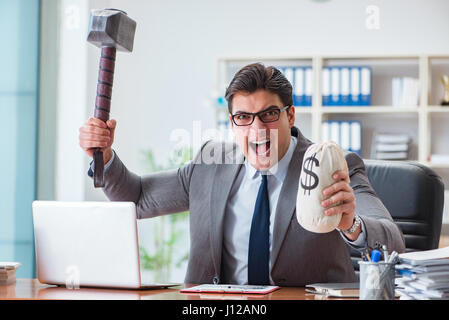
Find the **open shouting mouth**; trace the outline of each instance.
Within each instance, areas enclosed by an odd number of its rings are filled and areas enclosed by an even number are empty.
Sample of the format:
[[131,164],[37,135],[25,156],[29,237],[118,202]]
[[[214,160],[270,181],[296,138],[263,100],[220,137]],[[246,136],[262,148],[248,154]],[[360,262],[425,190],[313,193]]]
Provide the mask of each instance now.
[[255,141],[249,142],[249,144],[252,150],[259,156],[269,156],[270,146],[271,148],[270,140],[263,140],[259,141]]

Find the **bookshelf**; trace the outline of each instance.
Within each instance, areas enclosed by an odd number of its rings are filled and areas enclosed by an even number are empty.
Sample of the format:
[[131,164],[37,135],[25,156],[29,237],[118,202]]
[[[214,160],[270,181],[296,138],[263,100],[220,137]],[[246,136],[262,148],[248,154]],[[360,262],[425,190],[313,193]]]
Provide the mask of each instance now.
[[[412,147],[410,153],[410,160],[417,161],[435,170],[443,179],[446,189],[446,195],[449,195],[449,163],[431,163],[430,154],[438,154],[449,155],[449,106],[439,106],[444,90],[439,78],[443,74],[449,75],[449,55],[418,54],[420,55],[334,55],[286,56],[222,57],[217,59],[217,90],[224,93],[226,88],[235,73],[242,67],[250,63],[258,62],[279,67],[312,67],[313,79],[312,107],[294,107],[297,115],[296,124],[305,136],[315,142],[321,141],[321,127],[323,121],[337,121],[356,120],[361,122],[362,130],[362,158],[366,159],[370,158],[373,131],[381,131],[395,133],[408,133],[412,139]],[[371,106],[322,106],[322,68],[334,66],[368,66],[372,69],[371,86]],[[417,106],[393,107],[392,98],[392,77],[410,77],[417,78],[419,82],[419,101]],[[444,223],[449,225],[449,212],[445,212]],[[449,207],[444,210],[449,211]]]
[[[440,74],[449,74],[449,56],[413,55],[357,56],[322,56],[251,57],[230,57],[218,59],[219,71],[217,77],[218,88],[221,93],[237,70],[249,63],[257,61],[266,65],[285,66],[309,66],[313,67],[314,83],[312,107],[294,107],[299,117],[306,116],[312,122],[311,131],[305,133],[312,141],[321,141],[321,122],[330,119],[336,119],[350,115],[358,119],[366,119],[370,121],[377,117],[394,119],[398,122],[397,127],[401,129],[401,120],[408,119],[414,119],[414,125],[408,130],[416,132],[414,142],[418,150],[415,160],[435,168],[449,168],[449,164],[433,164],[428,161],[430,154],[434,152],[449,154],[449,148],[445,150],[432,150],[431,146],[435,141],[444,139],[444,136],[437,137],[436,132],[445,127],[449,127],[449,108],[437,105],[438,100],[442,98],[443,89],[439,81]],[[367,65],[373,68],[372,97],[373,106],[334,106],[330,107],[322,106],[321,91],[321,71],[324,66],[340,66],[343,65]],[[413,76],[419,79],[420,85],[420,101],[418,107],[392,107],[391,102],[391,78],[396,75],[401,76]],[[370,138],[362,131],[362,140],[364,144],[371,144]],[[434,122],[442,125],[435,130],[431,129]],[[363,157],[368,158],[369,154],[362,154]],[[388,127],[378,129],[388,130]],[[449,132],[445,137],[449,138]]]

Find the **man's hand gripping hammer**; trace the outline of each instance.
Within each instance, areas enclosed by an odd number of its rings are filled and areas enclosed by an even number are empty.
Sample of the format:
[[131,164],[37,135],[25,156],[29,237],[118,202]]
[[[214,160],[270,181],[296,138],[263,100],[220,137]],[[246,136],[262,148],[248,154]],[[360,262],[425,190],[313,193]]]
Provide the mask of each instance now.
[[[125,12],[115,9],[103,9],[99,10],[92,10],[90,18],[87,41],[102,49],[100,59],[96,101],[95,104],[94,117],[106,122],[109,118],[115,65],[116,51],[132,52],[135,32],[136,28],[136,22],[127,16]],[[94,173],[94,184],[95,188],[104,187],[104,166],[103,153],[100,148],[96,148],[93,159],[95,168]]]

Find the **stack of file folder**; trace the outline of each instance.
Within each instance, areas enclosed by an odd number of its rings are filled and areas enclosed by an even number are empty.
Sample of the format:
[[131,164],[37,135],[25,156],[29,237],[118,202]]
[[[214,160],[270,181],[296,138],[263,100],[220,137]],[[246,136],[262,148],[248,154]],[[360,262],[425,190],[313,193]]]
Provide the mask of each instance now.
[[414,107],[418,106],[419,100],[419,89],[420,91],[419,79],[407,77],[401,78],[392,78],[392,103],[393,107]]
[[372,76],[372,72],[370,67],[366,66],[344,66],[340,67],[324,67],[322,71],[322,106],[371,106]]
[[[324,67],[321,72],[322,76],[322,106],[371,106],[372,78],[372,71],[370,67],[366,66],[336,66],[334,67]],[[289,81],[293,89],[293,102],[294,106],[312,106],[312,97],[314,89],[314,80],[312,67],[306,66],[293,66],[289,67],[277,67]]]
[[313,82],[313,74],[312,67],[302,67],[296,66],[294,67],[280,67],[278,68],[283,74],[291,84],[293,89],[293,106],[312,106]]
[[376,133],[373,137],[372,152],[371,158],[381,160],[407,160],[409,156],[410,147],[411,139],[407,134],[380,134]]
[[354,152],[361,156],[361,123],[358,121],[324,121],[322,124],[322,141],[333,141],[339,145],[344,151]]
[[16,272],[17,268],[22,264],[15,262],[0,262],[0,285],[7,285],[12,284],[16,282]]
[[396,291],[400,294],[400,299],[407,300],[449,300],[449,247],[425,251],[405,253],[399,255],[400,264],[396,265],[397,274],[401,277],[396,278],[395,282],[397,286]]

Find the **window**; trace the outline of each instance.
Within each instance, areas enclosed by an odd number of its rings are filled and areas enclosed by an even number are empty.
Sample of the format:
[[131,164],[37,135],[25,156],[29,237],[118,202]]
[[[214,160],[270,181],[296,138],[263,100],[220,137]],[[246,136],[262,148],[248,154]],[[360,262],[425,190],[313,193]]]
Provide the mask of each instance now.
[[0,10],[3,14],[0,20],[0,33],[4,46],[0,53],[0,145],[1,149],[0,166],[2,172],[0,182],[0,261],[16,261],[22,263],[15,276],[30,278],[34,277],[34,243],[31,205],[36,193],[36,164],[37,130],[38,80],[39,26],[39,14],[40,9],[38,0],[0,0]]

